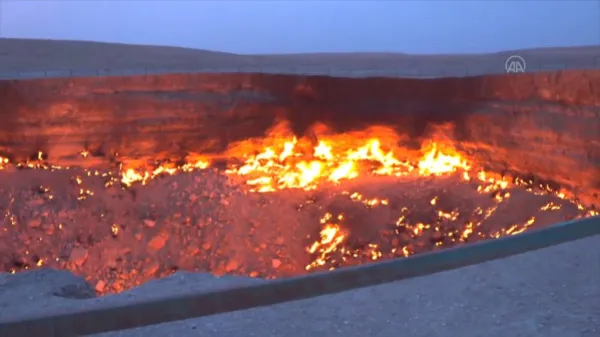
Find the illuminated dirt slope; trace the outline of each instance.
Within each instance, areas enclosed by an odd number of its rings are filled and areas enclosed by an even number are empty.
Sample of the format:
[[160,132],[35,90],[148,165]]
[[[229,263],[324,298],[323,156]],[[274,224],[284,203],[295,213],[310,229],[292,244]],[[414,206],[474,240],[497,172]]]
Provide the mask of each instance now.
[[[314,122],[324,122],[338,131],[361,129],[377,124],[389,125],[417,149],[431,125],[449,121],[453,126],[446,135],[457,140],[456,147],[480,165],[497,172],[509,171],[553,181],[574,191],[587,204],[598,204],[600,147],[600,71],[564,71],[564,72],[424,80],[364,78],[360,79],[256,74],[212,74],[34,80],[0,82],[0,110],[3,122],[0,126],[0,152],[15,160],[25,159],[42,151],[52,164],[90,164],[113,160],[125,161],[136,158],[180,160],[191,153],[218,154],[234,141],[260,136],[279,119],[288,119],[296,133],[302,136]],[[80,154],[85,148],[95,160],[82,162]]]

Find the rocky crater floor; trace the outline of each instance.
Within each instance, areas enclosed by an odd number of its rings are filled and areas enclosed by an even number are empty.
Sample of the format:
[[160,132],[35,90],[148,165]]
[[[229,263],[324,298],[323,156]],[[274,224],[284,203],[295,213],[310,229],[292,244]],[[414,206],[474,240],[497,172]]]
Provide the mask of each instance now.
[[[220,169],[207,169],[155,178],[146,184],[123,188],[110,176],[77,169],[59,170],[22,169],[0,171],[0,209],[4,211],[0,229],[0,264],[3,270],[3,307],[18,305],[14,287],[25,290],[27,282],[37,283],[35,294],[83,298],[122,292],[151,281],[184,271],[243,276],[256,279],[282,278],[319,270],[326,270],[384,259],[397,258],[457,245],[509,235],[567,220],[594,215],[594,211],[539,188],[466,181],[457,173],[439,177],[379,177],[363,178],[311,191],[292,189],[266,193],[252,193],[243,181],[225,174]],[[67,270],[82,278],[74,278],[65,273],[48,271],[35,273],[29,271],[46,268]],[[42,284],[49,277],[49,285]]]

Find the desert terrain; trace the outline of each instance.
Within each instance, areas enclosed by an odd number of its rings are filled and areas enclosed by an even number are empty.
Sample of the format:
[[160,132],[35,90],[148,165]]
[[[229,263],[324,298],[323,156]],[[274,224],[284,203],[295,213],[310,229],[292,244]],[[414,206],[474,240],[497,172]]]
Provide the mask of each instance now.
[[416,55],[392,53],[359,53],[280,55],[240,55],[211,51],[172,47],[131,45],[78,41],[64,41],[17,39],[0,39],[0,78],[54,76],[66,76],[70,74],[80,76],[152,73],[199,72],[260,72],[276,74],[334,75],[355,77],[374,76],[397,77],[434,77],[471,76],[506,73],[505,60],[512,55],[518,55],[526,60],[528,71],[550,71],[564,69],[594,69],[600,67],[600,46],[590,46],[563,48],[547,48],[499,52],[494,54],[472,55]]
[[[516,234],[565,221],[597,216],[597,160],[600,144],[594,137],[600,109],[595,91],[598,74],[583,72],[587,89],[564,93],[567,82],[578,82],[579,72],[561,75],[536,75],[504,85],[505,77],[490,80],[495,100],[484,95],[490,104],[458,119],[427,115],[426,123],[410,118],[411,124],[382,130],[320,127],[315,121],[335,125],[334,100],[349,96],[322,78],[301,80],[301,101],[294,96],[292,114],[279,113],[288,102],[273,88],[278,78],[226,77],[229,87],[207,82],[207,89],[184,77],[190,87],[179,89],[179,78],[158,75],[130,80],[115,79],[88,86],[87,79],[38,82],[19,81],[4,87],[4,114],[18,111],[0,142],[0,206],[4,215],[0,237],[0,293],[1,321],[28,314],[32,302],[17,303],[26,291],[44,309],[81,306],[86,301],[121,301],[156,286],[161,279],[192,290],[194,281],[211,290],[214,278],[199,280],[200,271],[242,283],[284,278],[404,257]],[[115,336],[221,334],[248,335],[244,323],[264,321],[256,335],[283,332],[273,321],[276,311],[294,316],[314,305],[345,308],[360,302],[360,307],[307,319],[317,323],[296,330],[301,333],[350,333],[392,335],[393,320],[418,335],[458,332],[465,321],[439,310],[449,306],[498,315],[479,328],[493,327],[491,335],[592,336],[599,331],[600,307],[600,259],[597,236],[575,246],[562,246],[518,257],[428,277],[295,304],[238,313],[111,334]],[[196,69],[201,72],[228,68],[290,75],[305,69],[355,77],[379,75],[390,77],[419,68],[417,76],[432,77],[505,72],[504,60],[515,53],[525,58],[534,71],[556,68],[595,69],[600,51],[598,47],[517,51],[490,55],[421,56],[386,54],[239,55],[179,48],[77,42],[0,39],[0,77],[10,78],[10,74],[43,72],[43,78],[75,71],[155,69]],[[245,88],[257,87],[250,102],[268,89],[275,106],[261,97],[259,108],[294,124],[309,123],[300,129],[281,129],[281,124],[270,125],[258,117],[240,112],[257,108],[243,101],[230,105],[202,102],[195,90],[212,94]],[[205,109],[216,122],[190,131],[183,126],[176,132],[151,129],[144,114],[162,111],[175,124],[184,126],[185,114]],[[436,103],[425,107],[398,105],[380,90],[372,100],[387,101],[379,110],[422,110],[454,105],[455,96],[423,89],[423,100]],[[339,112],[368,126],[359,113],[366,101],[349,99]],[[57,107],[40,126],[33,122],[45,109],[42,103],[78,111],[61,120]],[[501,289],[529,301],[488,306],[493,296],[505,296]],[[415,311],[407,321],[390,314],[392,305]],[[118,116],[100,117],[111,109],[129,108],[131,120]],[[557,121],[567,121],[575,133],[558,137]],[[582,298],[563,307],[558,299],[569,297],[568,288]],[[392,288],[401,289],[406,299],[383,299]],[[528,85],[541,88],[528,96],[511,88]],[[81,132],[64,133],[65,127],[93,122]],[[310,123],[299,117],[309,110],[320,111]],[[559,313],[536,314],[545,302]],[[434,318],[425,312],[438,312],[438,324],[424,326]],[[360,319],[368,321],[366,333],[355,325]],[[488,79],[464,80],[474,88]],[[225,146],[215,146],[215,134],[228,135],[219,138]],[[481,117],[492,108],[499,117]],[[143,81],[154,83],[155,88],[141,88]],[[541,164],[536,155],[558,165]],[[387,114],[371,119],[386,123]],[[567,311],[586,313],[564,318]],[[40,143],[38,130],[48,130]],[[401,133],[418,125],[417,133]],[[76,276],[47,269],[69,270]],[[452,86],[438,79],[439,88]],[[507,134],[506,119],[514,122]],[[114,133],[125,126],[130,133]],[[252,130],[253,138],[239,131]],[[569,277],[564,269],[582,277]],[[540,152],[528,155],[535,146]]]

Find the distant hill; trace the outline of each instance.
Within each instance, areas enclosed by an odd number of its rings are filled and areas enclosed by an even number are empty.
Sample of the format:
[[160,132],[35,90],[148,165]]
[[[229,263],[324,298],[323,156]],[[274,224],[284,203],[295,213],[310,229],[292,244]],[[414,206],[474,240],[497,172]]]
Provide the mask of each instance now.
[[159,65],[166,66],[181,66],[202,64],[206,63],[217,64],[230,62],[237,60],[239,56],[229,53],[174,47],[155,46],[79,41],[28,39],[14,39],[0,38],[0,71],[21,70],[50,70],[116,68],[130,67],[134,65],[140,67],[151,67]]
[[489,54],[455,55],[414,55],[399,53],[323,53],[268,55],[244,55],[188,48],[79,41],[0,38],[0,72],[51,70],[137,69],[144,68],[166,69],[171,68],[198,69],[254,66],[259,67],[269,66],[273,69],[288,69],[299,66],[318,67],[330,67],[354,69],[364,69],[408,67],[431,68],[450,66],[455,66],[486,69],[491,65],[495,67],[502,67],[504,60],[511,55],[519,55],[527,59],[527,64],[539,69],[540,65],[554,65],[558,68],[567,63],[585,68],[600,66],[600,46],[592,46],[561,48],[545,48],[509,51]]

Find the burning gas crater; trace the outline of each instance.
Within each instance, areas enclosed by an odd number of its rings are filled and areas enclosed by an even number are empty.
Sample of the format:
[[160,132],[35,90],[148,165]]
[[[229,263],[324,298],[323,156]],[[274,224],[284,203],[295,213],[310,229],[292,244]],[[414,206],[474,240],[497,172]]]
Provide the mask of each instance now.
[[[266,271],[238,268],[239,263],[211,266],[208,271],[216,273],[234,273],[266,277],[296,274],[312,270],[324,270],[386,258],[402,257],[471,241],[518,234],[535,226],[547,225],[560,221],[598,215],[597,211],[585,207],[565,192],[531,179],[505,177],[485,171],[456,151],[451,140],[441,132],[434,132],[418,151],[401,147],[402,141],[390,128],[376,127],[358,132],[335,134],[322,125],[314,127],[309,137],[295,138],[286,124],[282,123],[273,128],[266,137],[233,144],[222,156],[189,155],[184,166],[167,163],[142,165],[124,160],[113,170],[79,170],[51,165],[45,162],[41,152],[36,160],[12,165],[6,158],[0,158],[0,169],[12,167],[57,171],[76,171],[72,179],[78,187],[78,201],[94,199],[96,192],[84,182],[89,177],[101,178],[103,188],[145,189],[160,177],[175,176],[188,172],[210,171],[215,162],[227,162],[226,168],[217,172],[227,177],[228,183],[241,187],[244,195],[285,195],[286,191],[304,195],[296,206],[298,212],[307,211],[318,224],[313,224],[317,231],[305,233],[302,249],[306,257],[302,266],[290,266],[284,274],[276,271],[286,259],[273,259]],[[5,213],[5,228],[16,225],[18,220],[8,209]],[[120,290],[142,282],[143,278],[109,290],[96,289],[101,293]],[[110,236],[117,237],[124,229],[114,222],[110,227]],[[36,262],[27,266],[41,266],[52,257],[38,257]],[[107,282],[104,277],[85,275],[94,282]],[[193,223],[193,217],[177,218],[180,222]],[[63,267],[73,267],[74,263],[66,263]],[[89,153],[85,150],[81,155],[86,158]],[[142,220],[146,224],[156,220]]]
[[[319,186],[336,185],[365,176],[377,176],[419,178],[457,175],[462,183],[471,183],[478,194],[492,197],[494,204],[487,207],[475,207],[468,219],[461,219],[461,225],[452,230],[444,231],[443,223],[459,221],[460,211],[456,209],[446,211],[436,208],[438,197],[430,198],[429,205],[435,216],[430,223],[410,221],[411,210],[404,206],[393,225],[395,233],[403,232],[414,238],[428,236],[434,247],[480,239],[498,238],[504,235],[516,235],[536,225],[536,216],[530,216],[522,223],[514,223],[507,227],[486,233],[479,230],[482,223],[493,216],[500,205],[511,197],[510,189],[518,187],[534,195],[551,196],[568,203],[577,210],[572,218],[579,218],[598,215],[596,211],[585,207],[572,198],[548,185],[536,183],[533,179],[507,178],[473,169],[473,164],[456,151],[450,140],[441,135],[436,135],[416,153],[401,148],[397,145],[399,140],[393,130],[385,127],[376,127],[355,133],[331,135],[325,126],[315,126],[312,138],[298,139],[292,135],[286,124],[281,124],[272,129],[268,137],[236,144],[228,150],[228,157],[241,159],[241,163],[231,165],[224,173],[247,184],[250,192],[265,193],[286,189],[316,190]],[[345,215],[325,212],[319,220],[321,226],[320,237],[306,248],[312,259],[311,263],[305,266],[306,270],[325,268],[332,270],[339,266],[388,257],[408,256],[419,251],[429,250],[433,247],[415,247],[410,244],[389,247],[385,253],[377,243],[362,243],[359,248],[352,248],[348,241],[351,235],[345,224]],[[160,166],[152,172],[138,172],[134,169],[126,169],[122,179],[127,186],[137,181],[143,182],[166,172],[170,174],[177,172],[178,168]],[[352,201],[368,208],[389,206],[389,200],[384,198],[365,198],[361,193],[343,190],[337,194],[348,196]],[[559,211],[563,206],[556,201],[548,201],[539,207],[539,211]],[[210,160],[199,160],[180,169],[184,171],[210,166]]]

